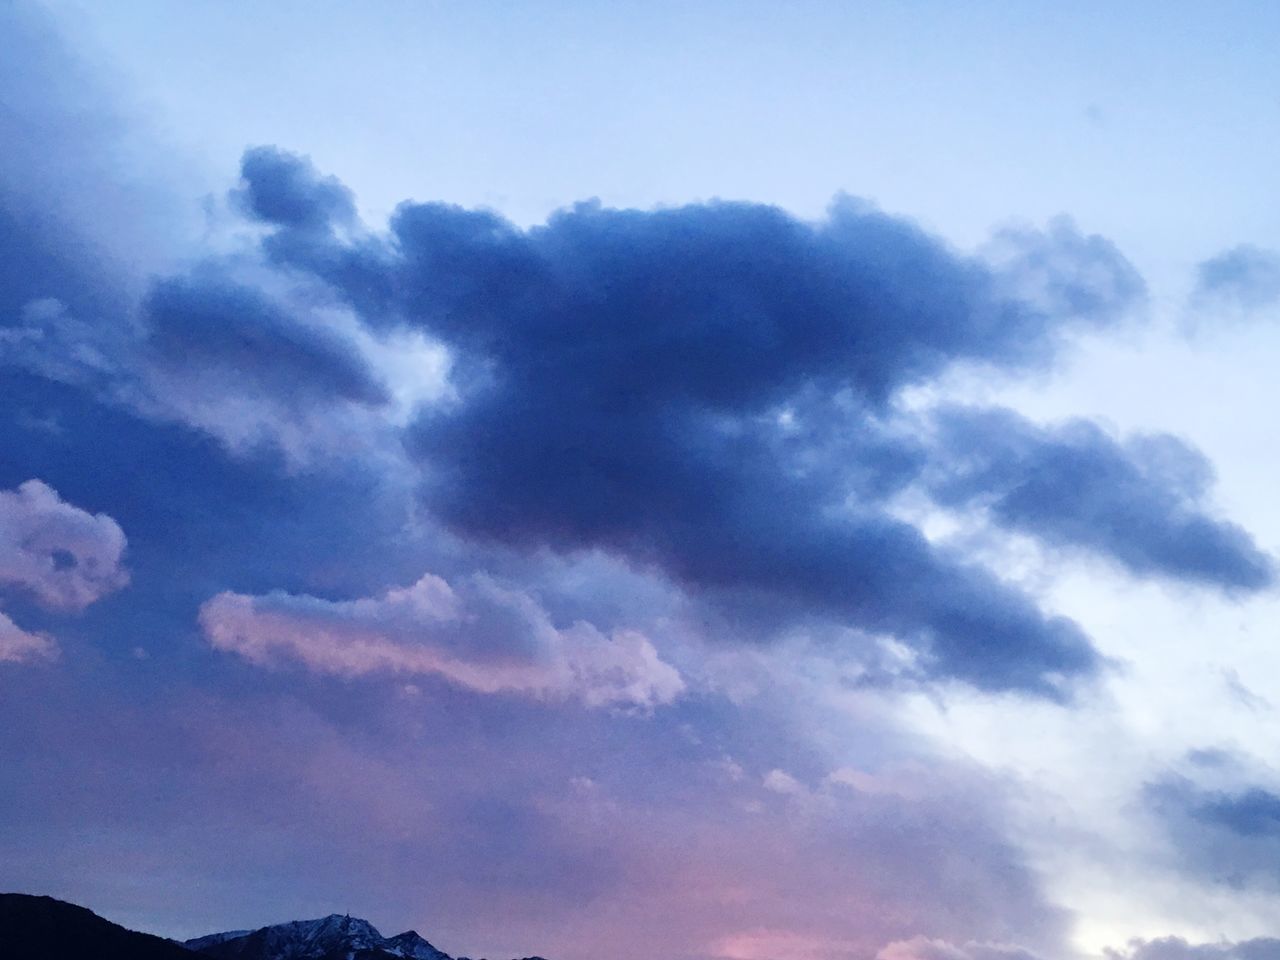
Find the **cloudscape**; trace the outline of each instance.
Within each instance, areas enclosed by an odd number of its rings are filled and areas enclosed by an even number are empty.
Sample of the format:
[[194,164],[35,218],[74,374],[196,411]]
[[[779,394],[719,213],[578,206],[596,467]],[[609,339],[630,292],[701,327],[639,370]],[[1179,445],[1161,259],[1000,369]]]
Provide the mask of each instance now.
[[1278,15],[1261,5],[728,4],[205,2],[22,0],[0,10],[0,891],[53,896],[213,956],[251,956],[235,937],[287,920],[274,959],[322,934],[382,956],[531,956],[573,960],[1269,960],[1278,959],[1280,681],[1274,359],[1280,352],[1280,241],[1271,161],[1280,139]]

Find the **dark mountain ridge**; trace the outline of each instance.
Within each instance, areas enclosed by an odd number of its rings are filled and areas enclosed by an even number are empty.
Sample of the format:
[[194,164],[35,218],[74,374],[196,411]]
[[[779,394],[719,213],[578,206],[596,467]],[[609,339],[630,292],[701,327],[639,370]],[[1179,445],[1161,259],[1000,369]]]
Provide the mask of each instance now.
[[0,894],[0,956],[5,960],[191,960],[198,955],[171,941],[148,934],[131,931],[98,916],[85,908],[49,897],[18,894]]
[[[314,920],[294,921],[251,930],[238,930],[197,937],[182,944],[144,933],[132,931],[104,919],[85,908],[48,897],[0,893],[0,957],[4,960],[229,960],[455,960],[412,930],[385,938],[366,920],[335,914]],[[534,956],[524,960],[543,960]]]

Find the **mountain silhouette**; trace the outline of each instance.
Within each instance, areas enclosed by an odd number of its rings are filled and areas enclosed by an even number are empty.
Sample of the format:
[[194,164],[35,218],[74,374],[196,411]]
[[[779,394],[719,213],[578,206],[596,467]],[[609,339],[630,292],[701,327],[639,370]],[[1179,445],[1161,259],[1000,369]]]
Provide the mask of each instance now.
[[[102,918],[86,908],[49,897],[12,893],[0,895],[0,960],[455,960],[412,930],[385,938],[367,920],[338,914],[312,920],[293,921],[250,930],[237,930],[206,935],[181,943],[127,929]],[[523,960],[543,960],[535,956]]]
[[0,893],[0,955],[6,960],[193,960],[192,952],[174,942],[149,934],[132,931],[102,918],[85,908],[49,897]]

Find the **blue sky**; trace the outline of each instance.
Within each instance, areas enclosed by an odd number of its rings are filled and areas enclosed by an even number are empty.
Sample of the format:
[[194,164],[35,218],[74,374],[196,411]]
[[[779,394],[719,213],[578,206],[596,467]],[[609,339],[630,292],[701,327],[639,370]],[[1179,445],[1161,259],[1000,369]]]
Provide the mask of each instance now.
[[55,3],[4,11],[0,182],[0,749],[0,887],[72,898],[120,921],[179,937],[347,910],[388,928],[414,927],[454,954],[726,960],[1271,957],[1280,834],[1274,556],[1280,533],[1272,442],[1280,273],[1272,169],[1280,121],[1275,12],[1259,4],[975,4]]

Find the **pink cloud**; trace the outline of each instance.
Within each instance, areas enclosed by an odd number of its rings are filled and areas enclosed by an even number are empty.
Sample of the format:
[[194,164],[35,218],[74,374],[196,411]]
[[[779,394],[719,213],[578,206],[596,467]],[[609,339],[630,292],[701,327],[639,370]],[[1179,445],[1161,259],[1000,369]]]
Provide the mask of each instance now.
[[862,960],[865,956],[863,945],[855,941],[833,939],[782,930],[759,929],[726,937],[712,948],[717,960]]
[[121,564],[127,540],[115,520],[103,514],[93,515],[62,500],[53,488],[34,478],[22,484],[14,491],[0,491],[0,585],[14,586],[32,595],[41,605],[51,610],[77,612],[128,583],[128,573]]
[[[118,523],[104,514],[93,515],[62,500],[54,489],[33,478],[12,491],[0,491],[0,587],[10,587],[31,596],[41,606],[52,611],[79,612],[106,595],[127,585],[129,577],[121,562],[127,541]],[[28,632],[0,611],[0,662],[25,662],[56,657],[57,643],[48,634]]]
[[876,960],[1040,960],[1039,955],[1019,946],[1008,944],[972,942],[957,944],[942,940],[918,936],[911,939],[891,943],[877,954]]
[[0,662],[14,662],[18,663],[52,659],[57,656],[57,646],[54,640],[46,634],[28,632],[19,627],[4,613],[0,611]]
[[390,589],[378,596],[338,602],[277,592],[258,597],[224,591],[204,603],[199,620],[210,645],[264,667],[292,661],[314,671],[348,678],[369,675],[435,675],[481,693],[514,692],[547,699],[577,699],[590,707],[620,707],[647,710],[673,701],[685,688],[678,671],[660,657],[650,640],[638,631],[619,629],[606,633],[584,620],[559,628],[533,596],[479,576],[467,580],[459,593],[442,578],[428,574],[409,587]]

